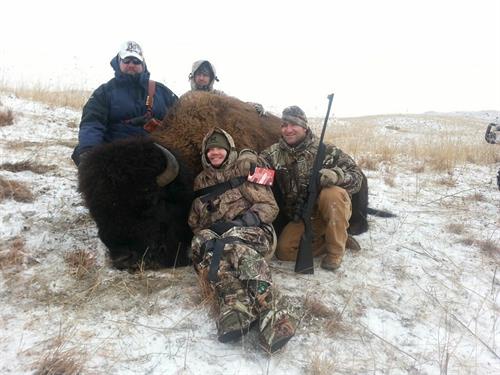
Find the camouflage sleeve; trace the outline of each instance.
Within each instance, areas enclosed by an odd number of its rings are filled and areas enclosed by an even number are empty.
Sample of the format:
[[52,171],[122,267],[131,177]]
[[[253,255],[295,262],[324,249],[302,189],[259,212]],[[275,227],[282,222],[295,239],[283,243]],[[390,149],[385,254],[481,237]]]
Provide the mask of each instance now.
[[334,146],[328,146],[327,151],[323,165],[324,168],[332,169],[335,167],[341,168],[344,173],[344,178],[342,183],[338,185],[346,190],[351,196],[360,190],[362,182],[362,172],[355,162],[352,157],[351,157],[340,149]]
[[268,168],[273,168],[274,170],[275,166],[273,165],[273,161],[271,155],[271,148],[269,147],[261,152],[259,155],[260,162],[261,160],[263,164],[263,165]]
[[[190,211],[188,219],[188,224],[194,233],[196,233],[200,230],[203,229],[201,225],[201,208],[202,204],[200,200],[197,198],[193,200]],[[203,171],[195,177],[193,189],[196,190],[203,188],[202,183],[202,177]]]
[[278,214],[279,209],[271,189],[267,186],[247,182],[241,186],[240,190],[245,199],[251,203],[250,209],[256,213],[257,213],[260,219],[263,223],[270,224],[274,221]]
[[199,224],[200,222],[200,218],[199,211],[197,205],[199,201],[199,199],[195,199],[192,203],[188,219],[188,224],[192,230],[195,234],[200,230],[202,229]]

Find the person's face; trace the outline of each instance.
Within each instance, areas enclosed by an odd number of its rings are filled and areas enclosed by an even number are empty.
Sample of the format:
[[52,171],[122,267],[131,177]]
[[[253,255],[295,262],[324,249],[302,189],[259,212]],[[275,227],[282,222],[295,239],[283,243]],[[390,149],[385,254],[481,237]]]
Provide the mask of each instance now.
[[227,155],[227,151],[223,148],[215,147],[211,148],[209,148],[207,152],[207,157],[211,165],[216,168],[221,166],[225,160]]
[[283,122],[281,126],[281,134],[287,144],[291,146],[294,146],[298,144],[303,140],[304,140],[306,136],[307,130],[301,126],[286,122]]
[[209,85],[210,81],[210,75],[204,74],[206,73],[201,73],[197,72],[194,77],[194,80],[196,87],[205,87]]
[[123,59],[120,59],[120,69],[122,73],[127,74],[133,75],[142,73],[144,69],[142,62],[138,59],[134,57],[127,57]]

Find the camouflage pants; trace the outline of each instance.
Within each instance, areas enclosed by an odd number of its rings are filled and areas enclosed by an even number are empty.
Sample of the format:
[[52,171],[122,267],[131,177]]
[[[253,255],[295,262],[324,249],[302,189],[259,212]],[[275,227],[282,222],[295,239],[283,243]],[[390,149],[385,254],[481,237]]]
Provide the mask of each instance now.
[[198,271],[210,266],[212,259],[212,252],[208,252],[204,253],[203,246],[206,242],[215,239],[226,239],[230,237],[233,239],[225,244],[221,258],[218,271],[218,276],[220,280],[227,278],[236,278],[243,282],[253,280],[258,281],[262,281],[272,284],[271,272],[265,258],[273,251],[271,244],[272,238],[266,230],[258,227],[234,227],[220,235],[209,229],[202,230],[194,236],[191,245],[192,257],[195,267]]

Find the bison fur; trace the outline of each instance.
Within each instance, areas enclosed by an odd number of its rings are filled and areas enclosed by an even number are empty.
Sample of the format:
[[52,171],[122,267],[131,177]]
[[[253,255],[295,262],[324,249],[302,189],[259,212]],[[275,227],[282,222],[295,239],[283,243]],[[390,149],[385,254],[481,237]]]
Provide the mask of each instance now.
[[[168,113],[162,123],[149,137],[127,139],[96,147],[87,153],[79,168],[79,187],[85,203],[97,225],[99,237],[108,249],[113,266],[120,269],[149,269],[188,264],[187,250],[192,234],[186,222],[193,196],[192,188],[194,176],[201,171],[201,146],[203,137],[212,128],[219,127],[232,134],[237,149],[250,148],[259,152],[279,140],[281,120],[274,115],[258,116],[254,107],[235,98],[203,92],[193,92],[184,95]],[[357,234],[367,230],[368,189],[365,177],[362,191],[352,196],[353,214],[350,222],[352,234]],[[155,143],[160,144],[174,154],[180,166],[180,173],[173,182],[162,188],[157,185],[156,177],[165,170],[167,161]]]

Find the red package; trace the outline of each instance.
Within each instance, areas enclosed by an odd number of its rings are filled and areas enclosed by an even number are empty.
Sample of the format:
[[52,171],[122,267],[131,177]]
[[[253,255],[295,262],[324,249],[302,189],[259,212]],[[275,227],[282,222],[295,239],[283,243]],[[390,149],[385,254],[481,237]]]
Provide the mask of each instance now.
[[256,167],[254,173],[250,175],[249,173],[247,180],[254,183],[267,186],[272,186],[274,179],[275,174],[275,170],[260,167]]

